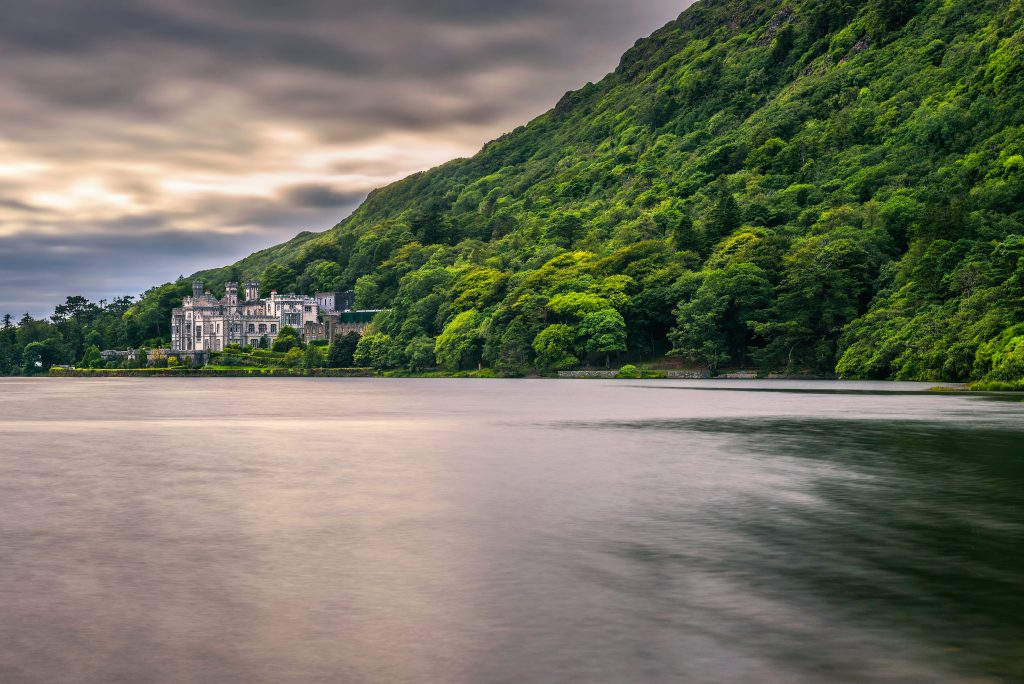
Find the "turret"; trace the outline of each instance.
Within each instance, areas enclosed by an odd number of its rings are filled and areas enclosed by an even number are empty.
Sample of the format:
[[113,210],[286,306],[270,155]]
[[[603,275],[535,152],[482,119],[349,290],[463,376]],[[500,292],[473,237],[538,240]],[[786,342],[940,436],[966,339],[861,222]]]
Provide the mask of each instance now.
[[255,300],[259,299],[259,283],[256,281],[249,280],[251,281],[246,282],[246,300]]
[[228,306],[235,306],[238,302],[238,282],[227,282],[225,285],[225,293],[224,297]]
[[203,291],[203,283],[197,280],[192,283],[192,294],[193,300],[198,301],[202,297]]

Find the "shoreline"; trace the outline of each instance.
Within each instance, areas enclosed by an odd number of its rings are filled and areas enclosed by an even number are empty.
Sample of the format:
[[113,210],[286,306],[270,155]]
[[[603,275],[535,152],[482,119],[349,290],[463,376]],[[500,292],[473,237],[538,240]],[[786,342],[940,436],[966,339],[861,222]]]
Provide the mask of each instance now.
[[[571,380],[690,380],[723,381],[752,380],[790,382],[796,381],[845,382],[855,383],[861,381],[819,376],[796,376],[772,375],[757,377],[747,373],[726,373],[713,377],[708,373],[687,372],[646,371],[639,377],[617,377],[615,371],[579,371],[561,372],[556,375],[501,376],[491,370],[447,372],[439,371],[414,372],[406,371],[380,371],[372,368],[312,369],[272,368],[186,368],[112,369],[74,369],[52,368],[49,373],[40,377],[63,378],[138,378],[215,377],[262,378],[269,377],[419,379],[548,379]],[[967,383],[937,383],[927,391],[938,393],[980,393],[984,392],[1019,393],[1024,389],[993,389],[983,382]],[[902,382],[897,380],[880,380],[876,382]]]

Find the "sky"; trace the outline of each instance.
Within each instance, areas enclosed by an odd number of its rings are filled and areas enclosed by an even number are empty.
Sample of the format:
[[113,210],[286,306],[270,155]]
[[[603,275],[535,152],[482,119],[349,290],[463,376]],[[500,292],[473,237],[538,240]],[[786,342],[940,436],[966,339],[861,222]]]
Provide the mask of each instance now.
[[474,154],[484,143],[548,110],[564,92],[602,78],[633,43],[676,17],[693,0],[376,0],[35,0],[0,4],[0,313],[46,315],[69,294],[105,300],[143,290],[198,270],[227,264],[306,230],[324,231],[349,214],[370,190],[445,161]]

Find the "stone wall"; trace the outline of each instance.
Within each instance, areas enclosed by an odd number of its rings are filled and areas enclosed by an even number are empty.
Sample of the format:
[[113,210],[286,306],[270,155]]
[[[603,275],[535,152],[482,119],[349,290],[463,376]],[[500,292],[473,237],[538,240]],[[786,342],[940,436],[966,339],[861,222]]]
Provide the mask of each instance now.
[[[558,371],[558,377],[564,379],[615,379],[618,373],[616,370],[579,370],[577,371]],[[664,373],[664,377],[668,379],[706,379],[710,378],[710,372],[706,370],[670,370],[666,371],[658,371],[658,373]]]
[[613,370],[606,370],[604,371],[558,371],[558,378],[579,379],[614,379],[619,371]]
[[709,370],[668,370],[665,376],[669,379],[707,379],[711,378]]

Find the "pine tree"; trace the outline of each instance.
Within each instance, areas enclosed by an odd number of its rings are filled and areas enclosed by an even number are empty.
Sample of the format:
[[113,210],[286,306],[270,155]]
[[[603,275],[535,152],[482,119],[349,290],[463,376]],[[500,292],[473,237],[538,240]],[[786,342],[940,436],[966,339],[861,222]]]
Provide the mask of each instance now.
[[741,225],[742,216],[740,208],[727,184],[723,179],[718,185],[716,203],[709,213],[704,226],[704,237],[705,245],[709,248],[728,235]]

